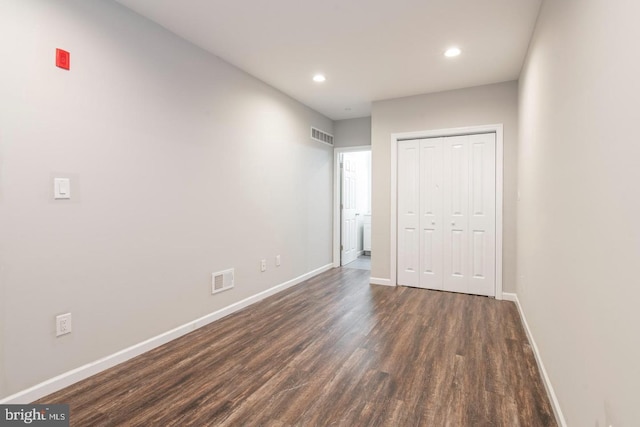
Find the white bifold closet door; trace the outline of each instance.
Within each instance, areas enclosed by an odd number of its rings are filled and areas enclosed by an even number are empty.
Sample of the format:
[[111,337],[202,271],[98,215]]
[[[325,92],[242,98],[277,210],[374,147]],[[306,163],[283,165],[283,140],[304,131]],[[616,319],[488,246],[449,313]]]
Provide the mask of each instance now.
[[496,191],[495,134],[484,134],[402,141],[398,145],[398,265],[397,282],[401,285],[481,295],[495,296],[495,285],[496,215],[495,211]]

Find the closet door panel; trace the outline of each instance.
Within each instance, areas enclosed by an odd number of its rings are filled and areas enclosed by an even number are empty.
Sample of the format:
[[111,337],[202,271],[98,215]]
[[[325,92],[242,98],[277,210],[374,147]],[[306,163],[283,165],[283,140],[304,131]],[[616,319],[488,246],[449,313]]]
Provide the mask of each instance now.
[[468,251],[469,243],[469,230],[468,226],[469,212],[469,136],[457,136],[444,138],[443,148],[444,156],[443,190],[444,220],[443,265],[443,290],[468,293],[469,257]]
[[491,296],[495,296],[496,202],[496,145],[495,134],[480,134],[398,142],[398,259],[398,284],[415,287]]
[[418,287],[420,283],[420,214],[420,196],[419,192],[420,176],[420,146],[418,141],[400,141],[398,149],[398,213],[397,246],[398,250],[397,281],[401,285]]
[[442,146],[443,138],[420,140],[420,228],[421,232],[420,253],[420,287],[439,290],[443,290],[442,269],[442,239],[443,235],[442,210],[442,181],[443,151]]
[[470,188],[469,199],[470,212],[469,217],[469,231],[470,235],[469,246],[470,262],[469,293],[481,295],[495,296],[495,281],[496,277],[495,266],[496,235],[495,212],[496,193],[495,134],[483,134],[469,136],[469,152],[470,156],[469,167]]

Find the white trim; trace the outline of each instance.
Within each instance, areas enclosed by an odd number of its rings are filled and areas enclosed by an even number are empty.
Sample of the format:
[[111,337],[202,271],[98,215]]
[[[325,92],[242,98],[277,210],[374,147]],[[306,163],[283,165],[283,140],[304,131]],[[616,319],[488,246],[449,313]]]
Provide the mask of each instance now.
[[504,152],[503,129],[503,124],[495,125],[496,139],[496,208],[495,212],[496,226],[496,269],[495,273],[496,281],[496,286],[495,299],[499,300],[503,299],[503,209],[504,185]]
[[342,147],[334,147],[334,187],[333,228],[333,267],[335,268],[340,267],[340,184],[341,180],[340,178],[339,155],[348,152],[362,152],[371,151],[371,145],[364,145],[366,146]]
[[503,300],[508,301],[510,301],[514,302],[518,301],[517,296],[515,293],[511,293],[503,292]]
[[153,349],[229,315],[271,296],[303,282],[308,279],[333,268],[333,264],[328,264],[310,272],[278,285],[204,316],[115,353],[62,374],[0,400],[0,404],[27,404],[112,367],[124,362]]
[[503,295],[503,299],[505,300],[514,302],[520,315],[523,326],[532,349],[546,389],[549,398],[558,424],[561,427],[568,427],[564,417],[558,400],[549,377],[544,366],[539,350],[530,329],[523,310],[516,293],[504,293]]
[[370,284],[376,285],[389,286],[396,286],[390,279],[378,278],[371,277],[370,280]]
[[390,223],[390,279],[392,285],[397,286],[397,179],[398,181],[397,170],[398,142],[397,134],[391,134],[391,151],[390,155],[391,163],[391,179],[390,198],[391,202]]
[[456,128],[397,133],[391,134],[390,155],[391,163],[390,167],[391,171],[390,226],[390,274],[392,285],[397,285],[397,179],[397,160],[398,140],[418,139],[496,132],[496,281],[495,298],[499,300],[503,299],[502,269],[503,253],[503,171],[504,165],[503,124],[491,124]]

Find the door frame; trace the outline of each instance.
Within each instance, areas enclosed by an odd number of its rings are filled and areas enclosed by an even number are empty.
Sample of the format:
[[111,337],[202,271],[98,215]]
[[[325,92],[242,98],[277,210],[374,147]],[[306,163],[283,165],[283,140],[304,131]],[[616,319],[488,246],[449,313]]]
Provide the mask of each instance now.
[[334,147],[334,196],[333,209],[334,213],[333,224],[333,264],[334,268],[340,267],[340,241],[341,235],[340,231],[341,227],[340,220],[340,198],[341,190],[340,159],[340,155],[349,152],[371,152],[371,145],[366,145],[364,146],[342,147]]
[[502,284],[503,246],[503,190],[504,170],[503,124],[489,124],[476,126],[397,133],[391,134],[391,166],[390,229],[390,278],[392,286],[397,286],[397,198],[398,172],[398,141],[407,140],[489,133],[496,133],[496,258],[496,280],[495,299],[503,300]]

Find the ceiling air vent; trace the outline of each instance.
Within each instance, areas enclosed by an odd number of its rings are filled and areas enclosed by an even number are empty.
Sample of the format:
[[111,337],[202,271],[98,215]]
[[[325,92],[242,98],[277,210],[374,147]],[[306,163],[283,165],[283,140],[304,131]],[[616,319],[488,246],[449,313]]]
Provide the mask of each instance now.
[[313,127],[311,127],[311,139],[329,145],[333,146],[334,144],[334,136],[323,131]]

